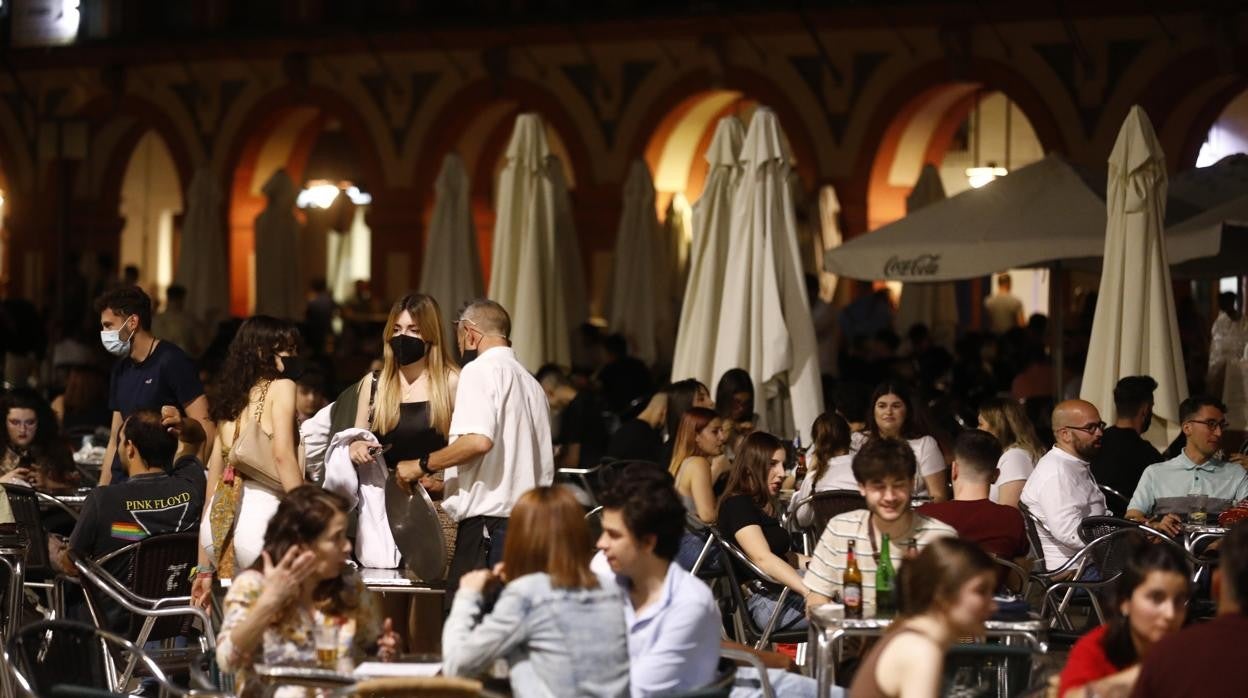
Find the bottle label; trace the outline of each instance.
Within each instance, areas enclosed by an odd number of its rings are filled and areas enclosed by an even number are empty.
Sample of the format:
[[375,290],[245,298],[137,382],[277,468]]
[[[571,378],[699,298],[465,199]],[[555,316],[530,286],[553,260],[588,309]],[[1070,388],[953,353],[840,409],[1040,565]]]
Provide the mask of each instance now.
[[843,598],[845,607],[856,607],[861,605],[862,601],[862,589],[857,586],[848,586],[843,588]]

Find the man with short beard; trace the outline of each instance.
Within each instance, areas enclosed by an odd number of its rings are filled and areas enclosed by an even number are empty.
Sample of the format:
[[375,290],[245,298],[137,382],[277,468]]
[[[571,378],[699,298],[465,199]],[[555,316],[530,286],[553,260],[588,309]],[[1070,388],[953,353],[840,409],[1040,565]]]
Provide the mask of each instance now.
[[1041,524],[1038,531],[1047,569],[1057,569],[1083,547],[1077,528],[1085,517],[1107,514],[1106,501],[1090,471],[1090,462],[1100,451],[1105,426],[1095,406],[1083,400],[1069,400],[1058,404],[1053,411],[1051,420],[1055,442],[1055,446],[1038,461],[1022,492],[1020,500]]

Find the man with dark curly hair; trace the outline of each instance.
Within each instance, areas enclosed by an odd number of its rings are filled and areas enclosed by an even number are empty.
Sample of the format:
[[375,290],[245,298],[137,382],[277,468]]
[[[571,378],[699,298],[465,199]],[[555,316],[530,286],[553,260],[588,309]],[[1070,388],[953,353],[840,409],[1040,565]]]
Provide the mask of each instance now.
[[[152,303],[150,297],[138,286],[123,286],[106,292],[97,299],[96,308],[100,315],[101,341],[106,350],[119,359],[112,371],[109,392],[109,409],[113,412],[110,434],[99,482],[101,486],[125,480],[127,476],[118,454],[118,437],[123,421],[139,409],[157,410],[166,405],[174,405],[201,424],[206,436],[205,444],[211,444],[216,431],[209,415],[207,398],[193,362],[180,347],[151,335]],[[206,460],[206,453],[198,453],[202,460]]]

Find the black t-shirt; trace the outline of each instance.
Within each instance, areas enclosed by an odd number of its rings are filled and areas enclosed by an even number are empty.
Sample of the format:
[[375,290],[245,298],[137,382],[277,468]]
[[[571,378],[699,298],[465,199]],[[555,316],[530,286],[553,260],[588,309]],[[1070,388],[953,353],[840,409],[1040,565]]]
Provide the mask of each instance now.
[[[718,511],[717,526],[724,537],[740,547],[735,534],[740,530],[751,525],[759,525],[771,552],[782,559],[792,550],[793,541],[790,533],[782,527],[777,519],[760,509],[748,495],[734,495],[721,502]],[[742,574],[750,574],[747,570],[742,569]]]
[[[205,393],[194,364],[181,348],[167,341],[158,341],[148,357],[139,363],[128,356],[118,361],[112,371],[109,394],[109,410],[120,413],[123,420],[142,408],[157,410],[166,405],[184,407]],[[127,479],[118,455],[112,465],[114,484]]]
[[[169,472],[147,474],[128,479],[124,482],[94,489],[87,496],[77,523],[69,539],[69,547],[77,554],[94,559],[154,535],[196,530],[200,524],[206,488],[206,476],[201,462],[193,455],[179,460]],[[125,565],[123,560],[117,565],[109,565],[110,573],[117,574]]]
[[[1101,451],[1091,464],[1091,470],[1098,483],[1112,488],[1122,494],[1129,501],[1133,495],[1144,470],[1150,465],[1162,461],[1162,455],[1136,431],[1130,428],[1108,427],[1103,433]],[[1124,512],[1115,511],[1120,517]]]
[[560,445],[580,444],[580,467],[587,468],[598,464],[607,449],[608,437],[603,414],[606,408],[597,396],[587,391],[579,391],[577,395],[564,409],[561,414],[559,435],[556,441]]
[[631,419],[624,422],[611,437],[605,456],[620,460],[643,460],[661,464],[662,441],[660,432],[640,419]]
[[624,413],[632,401],[651,394],[654,388],[652,375],[645,363],[632,356],[619,359],[604,366],[598,374],[598,380],[602,387],[603,395],[610,409],[617,413]]

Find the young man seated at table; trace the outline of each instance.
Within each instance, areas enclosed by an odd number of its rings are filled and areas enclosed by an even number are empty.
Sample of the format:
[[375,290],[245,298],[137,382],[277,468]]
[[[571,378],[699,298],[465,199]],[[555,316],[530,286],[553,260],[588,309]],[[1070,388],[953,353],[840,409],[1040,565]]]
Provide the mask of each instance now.
[[[118,440],[120,457],[130,479],[107,487],[96,488],[89,493],[67,545],[60,537],[49,537],[49,554],[55,568],[71,576],[78,573],[69,555],[70,550],[82,557],[95,559],[153,535],[196,530],[200,522],[206,487],[204,468],[197,455],[205,436],[198,420],[183,417],[175,408],[165,408],[164,414],[151,410],[136,410],[123,424]],[[125,560],[117,560],[106,568],[115,576],[125,569]]]
[[895,570],[900,568],[910,541],[914,540],[920,549],[936,538],[958,536],[952,526],[914,511],[910,506],[917,468],[914,451],[906,441],[889,438],[869,440],[854,457],[852,469],[860,490],[866,499],[867,509],[847,512],[830,520],[817,545],[803,581],[810,591],[805,606],[809,608],[840,598],[849,542],[854,541],[856,559],[862,578],[864,617],[873,617],[876,605],[876,556],[884,533],[890,536],[890,554]]
[[[721,643],[721,613],[708,586],[674,562],[686,521],[686,511],[667,473],[641,464],[628,467],[601,499],[603,507],[602,530],[597,546],[600,552],[590,567],[600,574],[615,574],[622,590],[629,649],[631,694],[634,698],[691,691],[709,684],[715,678]],[[771,668],[767,674],[776,695],[813,697],[816,692],[813,679]],[[759,695],[757,675],[740,668],[732,695],[737,697]]]
[[1212,621],[1194,624],[1161,640],[1150,649],[1143,662],[1132,693],[1133,698],[1175,698],[1244,695],[1244,676],[1241,671],[1248,658],[1248,645],[1243,641],[1248,635],[1248,522],[1241,522],[1232,527],[1222,541],[1219,565],[1213,576],[1213,595],[1217,603],[1217,615]]
[[1182,518],[1203,508],[1210,520],[1216,520],[1217,515],[1237,502],[1248,497],[1248,473],[1239,465],[1218,458],[1222,436],[1228,427],[1225,405],[1210,396],[1192,396],[1180,405],[1179,414],[1182,431],[1186,438],[1186,444],[1178,457],[1146,467],[1125,514],[1128,519],[1144,522],[1170,535],[1177,535],[1181,530]]
[[961,432],[955,441],[954,458],[951,469],[954,499],[950,501],[926,503],[918,509],[919,513],[951,525],[961,537],[975,543],[992,555],[1008,560],[1025,556],[1029,548],[1022,516],[1017,508],[994,503],[989,498],[991,486],[998,476],[997,464],[1003,451],[999,442],[991,433],[974,429]]

